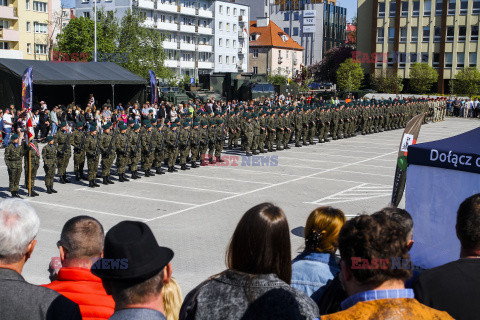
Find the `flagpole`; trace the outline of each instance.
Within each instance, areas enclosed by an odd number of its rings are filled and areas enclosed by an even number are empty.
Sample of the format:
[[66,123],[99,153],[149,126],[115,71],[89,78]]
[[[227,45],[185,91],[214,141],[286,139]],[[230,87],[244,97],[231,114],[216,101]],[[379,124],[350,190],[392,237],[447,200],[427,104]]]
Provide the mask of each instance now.
[[31,149],[28,142],[27,147],[28,145],[28,163],[29,161],[28,170],[28,176],[29,174],[28,181],[28,193],[30,198],[32,194],[31,185]]

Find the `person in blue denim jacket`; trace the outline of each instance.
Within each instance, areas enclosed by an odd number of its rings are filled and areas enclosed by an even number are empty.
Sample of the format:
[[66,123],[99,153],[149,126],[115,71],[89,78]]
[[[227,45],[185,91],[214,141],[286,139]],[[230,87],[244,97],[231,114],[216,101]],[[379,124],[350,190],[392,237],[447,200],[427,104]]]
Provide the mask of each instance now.
[[327,283],[333,279],[340,270],[340,268],[335,259],[335,252],[337,248],[337,241],[340,230],[346,221],[344,213],[341,210],[329,207],[320,207],[311,212],[307,220],[304,233],[305,237],[305,250],[296,257],[293,261],[291,286],[305,293],[318,303],[321,298]]

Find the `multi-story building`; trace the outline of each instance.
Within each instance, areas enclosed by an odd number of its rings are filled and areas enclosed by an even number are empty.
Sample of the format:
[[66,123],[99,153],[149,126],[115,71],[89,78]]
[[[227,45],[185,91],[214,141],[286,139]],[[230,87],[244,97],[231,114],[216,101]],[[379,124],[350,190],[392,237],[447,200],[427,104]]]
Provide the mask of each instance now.
[[362,61],[365,71],[372,75],[384,74],[389,70],[408,80],[411,65],[416,62],[425,62],[437,69],[439,74],[438,87],[438,93],[444,93],[448,87],[449,80],[453,78],[457,71],[465,67],[477,66],[480,58],[477,53],[480,49],[478,45],[480,17],[480,0],[435,0],[409,1],[399,0],[395,1],[387,0],[358,0],[358,21],[357,46],[360,55],[358,59]]
[[[199,74],[209,73],[213,72],[214,66],[214,13],[214,1],[210,0],[101,0],[97,2],[97,9],[101,8],[105,11],[110,11],[120,20],[128,10],[137,10],[145,18],[144,27],[159,30],[165,37],[163,47],[166,54],[165,66],[170,67],[179,74],[195,77]],[[93,17],[94,0],[76,0],[76,7],[75,12],[76,16]]]
[[313,0],[309,1],[291,0],[293,1],[277,0],[266,0],[262,1],[254,0],[238,0],[235,2],[250,5],[250,16],[251,20],[261,17],[268,17],[286,33],[290,36],[305,49],[303,57],[302,64],[309,65],[322,60],[323,54],[331,48],[345,45],[346,15],[346,8],[341,7],[336,5],[336,1]]
[[255,21],[250,21],[250,42],[249,65],[249,72],[256,74],[265,74],[282,75],[290,78],[294,76],[296,72],[301,70],[304,48],[300,45],[268,18],[262,18]]
[[23,1],[17,0],[0,0],[0,58],[32,59],[41,60],[48,60],[48,56],[52,37],[52,26],[50,22],[55,12],[60,10],[60,0],[27,0]]
[[248,61],[249,43],[248,38],[249,16],[249,7],[244,5],[239,4],[228,1],[215,1],[214,20],[215,25],[214,40],[214,72],[248,72]]

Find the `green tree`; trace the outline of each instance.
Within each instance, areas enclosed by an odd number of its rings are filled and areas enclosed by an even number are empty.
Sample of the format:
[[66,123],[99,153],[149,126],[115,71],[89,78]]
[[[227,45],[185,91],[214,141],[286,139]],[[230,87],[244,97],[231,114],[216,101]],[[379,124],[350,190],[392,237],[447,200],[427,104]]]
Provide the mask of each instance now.
[[437,71],[426,63],[414,63],[411,68],[410,73],[410,86],[414,92],[421,93],[425,93],[429,92],[433,84],[438,81],[438,75]]
[[392,71],[387,71],[387,73],[372,78],[372,83],[375,88],[378,92],[385,93],[400,93],[403,89],[403,85],[402,80],[404,80]]
[[469,67],[463,69],[456,74],[455,79],[455,93],[466,94],[470,96],[475,95],[479,93],[480,83],[480,72],[477,68],[473,67]]
[[360,88],[364,75],[363,71],[361,67],[360,63],[354,62],[351,58],[340,64],[339,68],[337,70],[337,74],[336,76],[338,89],[343,91],[350,92],[354,90],[358,90]]
[[142,27],[142,23],[144,22],[144,18],[136,12],[133,12],[129,10],[122,19],[120,26],[118,41],[118,51],[129,57],[127,62],[119,64],[132,72],[147,78],[149,70],[153,70],[158,78],[171,78],[171,73],[168,69],[164,67],[165,54],[162,47],[162,43],[164,39],[162,35],[158,30],[150,29]]
[[[89,53],[89,61],[93,60],[94,44],[94,21],[88,18],[82,17],[72,19],[57,37],[58,41],[58,49],[63,53],[67,53],[70,55],[73,53]],[[118,27],[115,18],[110,18],[102,12],[98,12],[97,31],[97,52],[106,53],[113,53],[117,50],[115,45],[118,31]]]
[[277,74],[271,74],[271,73],[267,75],[267,82],[272,84],[275,85],[283,85],[287,84],[287,77]]

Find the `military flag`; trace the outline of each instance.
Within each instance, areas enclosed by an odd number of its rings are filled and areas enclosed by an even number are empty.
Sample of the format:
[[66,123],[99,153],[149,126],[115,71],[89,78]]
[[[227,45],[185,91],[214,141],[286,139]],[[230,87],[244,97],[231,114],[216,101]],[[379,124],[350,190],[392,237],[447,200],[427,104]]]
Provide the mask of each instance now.
[[154,71],[150,70],[149,69],[150,78],[151,96],[151,103],[153,104],[157,104],[158,102],[158,101],[157,80]]

